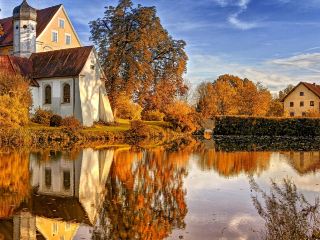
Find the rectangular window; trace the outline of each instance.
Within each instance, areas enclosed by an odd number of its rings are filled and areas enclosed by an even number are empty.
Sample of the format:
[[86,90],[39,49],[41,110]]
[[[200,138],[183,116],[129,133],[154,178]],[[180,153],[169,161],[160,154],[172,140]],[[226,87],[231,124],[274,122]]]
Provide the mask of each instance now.
[[310,106],[314,106],[314,101],[310,101]]
[[59,19],[59,28],[60,28],[64,29],[65,25],[65,23],[64,19]]
[[65,41],[66,45],[71,45],[71,35],[69,34],[65,34]]
[[302,116],[305,117],[306,116],[306,112],[302,112]]
[[294,102],[290,102],[290,107],[294,107]]
[[56,31],[52,31],[52,40],[51,38],[52,42],[56,42],[57,44],[58,40],[58,32]]
[[300,101],[300,107],[304,107],[304,101]]
[[293,117],[295,116],[295,113],[294,112],[290,112],[290,116]]
[[51,188],[51,183],[52,185],[51,180],[52,182],[51,177],[51,169],[45,169],[45,185],[47,188]]
[[300,92],[300,96],[304,96],[304,92]]
[[70,171],[64,171],[63,174],[63,185],[65,190],[69,190],[70,188],[70,184],[71,186],[70,181]]

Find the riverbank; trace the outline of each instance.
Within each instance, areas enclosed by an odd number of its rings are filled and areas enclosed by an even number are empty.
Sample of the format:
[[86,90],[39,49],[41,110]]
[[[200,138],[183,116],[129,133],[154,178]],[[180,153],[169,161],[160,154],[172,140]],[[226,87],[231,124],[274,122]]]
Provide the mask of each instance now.
[[137,144],[147,142],[151,145],[157,145],[162,144],[167,141],[173,141],[180,138],[192,136],[190,135],[192,134],[175,132],[170,127],[168,123],[155,121],[137,121],[119,120],[115,125],[107,125],[97,124],[93,127],[76,130],[72,130],[62,127],[52,127],[31,123],[23,128],[13,129],[0,129],[0,147],[25,147],[46,148],[46,147],[63,149],[78,146],[94,146],[104,144],[108,144],[112,145],[116,144]]

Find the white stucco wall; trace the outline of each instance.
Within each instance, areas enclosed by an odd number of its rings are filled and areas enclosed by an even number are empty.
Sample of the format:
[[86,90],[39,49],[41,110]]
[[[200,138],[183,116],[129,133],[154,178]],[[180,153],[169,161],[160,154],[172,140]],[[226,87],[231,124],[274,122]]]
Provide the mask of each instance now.
[[[73,94],[74,90],[74,83],[78,79],[68,78],[57,78],[55,79],[42,79],[38,80],[40,87],[32,89],[33,100],[34,104],[32,111],[34,112],[39,107],[43,109],[50,110],[57,114],[58,114],[64,117],[67,116],[73,116],[74,112],[73,103],[74,98]],[[70,103],[63,103],[63,87],[66,83],[70,85]],[[51,85],[52,95],[52,100],[51,104],[45,104],[45,88],[47,85]]]
[[13,35],[14,33],[13,42],[13,52],[15,56],[21,57],[25,57],[29,58],[32,53],[36,52],[36,27],[37,23],[35,21],[29,20],[15,20],[13,23]]
[[[82,118],[84,126],[91,126],[95,122],[101,120],[108,120],[107,117],[100,117],[100,113],[104,113],[100,109],[100,107],[103,107],[109,104],[105,109],[112,117],[109,117],[109,122],[113,121],[113,116],[109,102],[101,101],[100,100],[101,88],[104,88],[104,84],[102,80],[101,81],[102,76],[99,64],[94,52],[92,51],[79,77],[79,88],[81,107]],[[100,104],[102,102],[105,104]]]

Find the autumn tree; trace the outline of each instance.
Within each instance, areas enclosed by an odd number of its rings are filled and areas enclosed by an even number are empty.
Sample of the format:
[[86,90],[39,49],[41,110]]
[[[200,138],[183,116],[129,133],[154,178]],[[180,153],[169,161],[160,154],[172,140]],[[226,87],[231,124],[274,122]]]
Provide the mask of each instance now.
[[32,103],[31,94],[29,88],[29,83],[26,79],[19,75],[14,75],[4,72],[0,72],[0,127],[17,127],[22,126],[28,123],[29,119],[29,109]]
[[117,107],[116,99],[120,92],[124,92],[145,109],[164,109],[166,105],[171,102],[178,96],[184,95],[187,91],[187,87],[183,79],[183,75],[186,70],[186,65],[188,58],[184,49],[186,45],[184,41],[173,39],[162,25],[154,7],[134,6],[131,0],[120,0],[118,6],[107,6],[103,18],[90,22],[91,34],[91,39],[97,46],[99,57],[107,77],[106,86],[112,106]]
[[255,84],[248,79],[242,79],[236,76],[226,74],[221,76],[215,81],[212,83],[203,83],[197,89],[199,98],[198,98],[196,107],[198,112],[200,112],[203,118],[209,118],[216,115],[238,115],[261,116],[265,116],[269,109],[272,96],[269,91],[259,83]]
[[288,84],[290,85],[286,85],[288,86],[282,90],[280,90],[278,96],[279,100],[281,100],[295,87],[291,84]]

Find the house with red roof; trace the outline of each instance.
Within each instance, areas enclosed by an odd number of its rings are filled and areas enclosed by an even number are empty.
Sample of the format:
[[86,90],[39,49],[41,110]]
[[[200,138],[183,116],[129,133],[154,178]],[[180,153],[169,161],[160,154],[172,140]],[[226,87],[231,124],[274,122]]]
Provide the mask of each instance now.
[[14,8],[12,16],[4,19],[0,19],[4,32],[0,37],[0,70],[10,74],[18,74],[22,75],[30,81],[30,90],[32,94],[33,104],[31,113],[33,113],[39,108],[51,111],[62,116],[73,116],[82,122],[84,126],[91,126],[95,121],[113,122],[114,118],[105,87],[105,75],[99,63],[96,52],[93,46],[82,46],[77,34],[62,4],[60,5],[38,10],[30,6],[25,0],[21,4]]
[[320,114],[320,85],[313,83],[301,82],[291,90],[282,100],[284,107],[284,111],[286,116],[297,117],[302,117],[306,116],[311,113],[312,114]]

